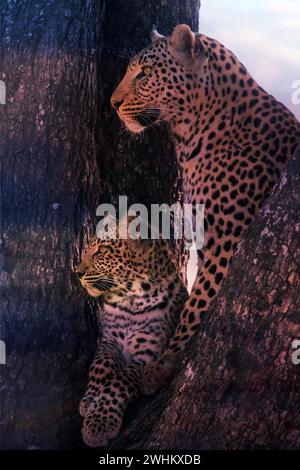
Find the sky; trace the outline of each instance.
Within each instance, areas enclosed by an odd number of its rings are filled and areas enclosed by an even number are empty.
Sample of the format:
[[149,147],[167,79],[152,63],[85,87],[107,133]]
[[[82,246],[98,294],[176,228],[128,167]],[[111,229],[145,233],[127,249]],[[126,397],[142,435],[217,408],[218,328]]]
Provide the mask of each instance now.
[[[300,119],[300,105],[293,104],[292,99],[293,90],[292,83],[300,78],[300,0],[201,0],[199,31],[220,41],[234,53],[263,88],[274,96],[278,100],[282,102]],[[188,285],[190,290],[197,272],[196,263],[197,255],[192,251],[188,267]]]
[[300,78],[300,0],[202,0],[201,4],[199,28],[200,32],[219,40],[227,47],[232,50],[261,86],[283,103],[300,119],[300,105],[293,104],[292,99],[293,90],[292,83]]

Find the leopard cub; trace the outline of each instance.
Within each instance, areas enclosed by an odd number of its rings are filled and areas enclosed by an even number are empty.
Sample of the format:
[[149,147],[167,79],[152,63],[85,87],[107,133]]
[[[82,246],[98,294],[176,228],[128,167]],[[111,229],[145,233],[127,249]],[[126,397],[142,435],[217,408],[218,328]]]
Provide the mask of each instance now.
[[86,247],[81,261],[76,271],[82,285],[92,297],[102,297],[104,307],[100,321],[101,331],[97,353],[89,371],[89,380],[86,392],[80,404],[80,414],[84,419],[82,433],[84,441],[88,446],[95,447],[104,446],[119,433],[126,407],[140,392],[143,366],[160,357],[166,348],[176,328],[181,310],[188,296],[186,289],[173,260],[172,253],[167,241],[161,240],[139,240],[123,239],[101,240],[95,236]]

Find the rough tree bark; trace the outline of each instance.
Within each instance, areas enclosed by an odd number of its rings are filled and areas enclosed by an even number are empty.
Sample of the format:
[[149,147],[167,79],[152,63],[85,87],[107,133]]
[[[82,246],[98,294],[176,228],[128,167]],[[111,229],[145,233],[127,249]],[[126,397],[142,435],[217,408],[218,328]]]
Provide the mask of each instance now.
[[150,132],[142,143],[127,135],[120,135],[120,122],[111,112],[109,105],[110,94],[122,75],[127,59],[123,58],[125,50],[133,45],[137,50],[148,43],[148,36],[153,23],[166,34],[177,22],[187,22],[196,30],[198,25],[199,0],[154,0],[102,1],[58,0],[12,1],[2,2],[1,61],[1,79],[7,83],[7,105],[1,105],[1,200],[1,240],[2,244],[1,267],[1,339],[7,343],[7,365],[1,365],[1,418],[0,445],[2,449],[43,448],[79,448],[81,444],[78,404],[87,380],[87,369],[94,352],[97,329],[92,313],[97,314],[97,304],[80,299],[73,270],[79,259],[82,246],[95,221],[95,208],[101,202],[115,202],[118,195],[127,194],[130,202],[173,202],[178,198],[177,169],[166,129]]
[[300,336],[300,149],[282,176],[271,197],[255,220],[244,240],[239,247],[221,292],[211,307],[199,333],[190,344],[186,352],[183,366],[169,390],[162,391],[146,406],[113,445],[118,448],[134,447],[137,441],[140,448],[171,449],[251,449],[255,448],[274,449],[300,449],[300,365],[295,365],[292,360],[292,341]]
[[7,90],[7,103],[2,109],[4,119],[2,123],[3,152],[1,177],[2,221],[1,233],[2,244],[1,338],[7,343],[7,365],[1,366],[1,448],[56,448],[80,445],[80,421],[76,407],[86,379],[86,372],[93,353],[91,334],[87,326],[88,305],[77,299],[73,275],[73,270],[83,238],[84,226],[95,212],[100,181],[96,160],[96,144],[98,103],[97,61],[95,51],[101,41],[100,28],[103,7],[100,2],[20,1],[3,3],[4,29],[1,67]]

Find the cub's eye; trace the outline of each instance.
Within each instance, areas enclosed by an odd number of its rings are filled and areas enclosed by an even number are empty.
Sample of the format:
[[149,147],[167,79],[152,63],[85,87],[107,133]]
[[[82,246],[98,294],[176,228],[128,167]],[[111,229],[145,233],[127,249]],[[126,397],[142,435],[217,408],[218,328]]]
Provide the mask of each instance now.
[[151,68],[147,66],[143,67],[142,68],[142,69],[140,73],[136,76],[136,79],[140,80],[141,79],[145,77],[151,72]]

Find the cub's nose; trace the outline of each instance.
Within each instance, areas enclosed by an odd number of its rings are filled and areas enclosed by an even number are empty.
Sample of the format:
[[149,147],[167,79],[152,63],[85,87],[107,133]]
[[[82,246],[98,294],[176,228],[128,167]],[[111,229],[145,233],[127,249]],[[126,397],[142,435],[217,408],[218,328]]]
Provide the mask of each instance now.
[[117,100],[113,98],[111,98],[111,106],[116,110],[118,110],[122,104],[124,100],[123,99],[119,100]]
[[86,267],[84,265],[80,264],[76,269],[76,273],[79,279],[81,279],[84,275],[86,271]]

